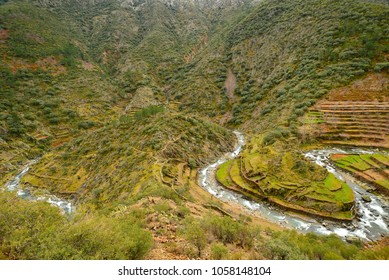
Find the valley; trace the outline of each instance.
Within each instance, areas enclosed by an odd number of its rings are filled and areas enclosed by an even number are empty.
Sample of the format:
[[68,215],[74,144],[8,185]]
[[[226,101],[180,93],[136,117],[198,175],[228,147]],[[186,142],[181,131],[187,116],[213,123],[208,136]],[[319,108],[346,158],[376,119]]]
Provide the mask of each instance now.
[[142,0],[10,0],[0,2],[0,259],[389,259],[389,200],[388,196],[389,84],[389,5],[384,1],[230,0],[226,1]]

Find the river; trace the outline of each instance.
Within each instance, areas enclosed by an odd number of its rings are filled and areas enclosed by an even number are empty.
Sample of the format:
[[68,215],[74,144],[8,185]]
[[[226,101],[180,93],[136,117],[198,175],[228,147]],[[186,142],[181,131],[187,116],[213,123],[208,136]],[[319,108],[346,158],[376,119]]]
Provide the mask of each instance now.
[[20,183],[23,176],[27,174],[30,168],[33,164],[37,163],[39,159],[35,159],[28,162],[24,167],[22,171],[18,173],[15,177],[6,184],[5,187],[8,191],[16,192],[19,197],[29,200],[34,201],[45,201],[52,205],[57,207],[61,209],[65,214],[71,214],[75,209],[71,202],[68,201],[46,192],[42,194],[38,195],[33,194],[32,190],[27,188],[23,188]]
[[[349,175],[343,172],[331,164],[329,160],[329,156],[334,153],[372,153],[377,151],[361,149],[340,149],[334,148],[318,150],[313,150],[305,153],[306,158],[325,168],[341,180],[346,182],[355,192],[357,216],[351,223],[344,223],[324,220],[312,217],[302,217],[289,213],[269,204],[262,202],[258,203],[250,200],[240,194],[224,188],[217,182],[215,174],[218,166],[227,161],[236,157],[241,151],[245,143],[244,135],[237,131],[234,132],[237,138],[237,143],[233,152],[226,154],[217,161],[205,167],[199,171],[199,184],[206,190],[214,196],[223,201],[228,202],[232,201],[240,204],[270,221],[301,232],[306,233],[310,232],[327,235],[334,233],[343,238],[356,237],[365,240],[376,240],[384,236],[389,235],[389,204],[382,199],[368,192],[360,186],[357,180]],[[366,194],[372,199],[370,203],[364,202],[362,198]]]
[[[234,131],[237,138],[237,143],[233,151],[226,154],[217,161],[205,167],[199,171],[199,184],[211,194],[221,200],[227,202],[232,201],[240,204],[270,221],[304,233],[311,232],[328,235],[334,233],[343,238],[350,237],[357,237],[364,240],[376,240],[383,236],[389,235],[389,203],[377,196],[370,193],[362,187],[360,183],[350,175],[345,173],[334,166],[329,159],[330,155],[336,153],[357,153],[361,154],[378,152],[374,150],[360,149],[345,149],[333,148],[317,150],[313,150],[305,153],[306,158],[325,168],[341,180],[346,182],[354,191],[356,200],[357,217],[350,223],[342,223],[311,217],[300,217],[263,202],[259,203],[250,200],[240,194],[224,188],[217,182],[215,174],[218,166],[225,162],[238,156],[245,144],[245,138],[240,132]],[[19,197],[34,201],[45,201],[59,208],[66,214],[71,214],[75,209],[74,205],[70,202],[47,192],[37,195],[30,189],[22,187],[20,183],[22,177],[28,173],[30,166],[38,162],[39,159],[34,159],[27,163],[21,171],[10,181],[5,186],[8,191],[15,191]],[[371,198],[371,202],[364,202],[361,197],[367,195]]]

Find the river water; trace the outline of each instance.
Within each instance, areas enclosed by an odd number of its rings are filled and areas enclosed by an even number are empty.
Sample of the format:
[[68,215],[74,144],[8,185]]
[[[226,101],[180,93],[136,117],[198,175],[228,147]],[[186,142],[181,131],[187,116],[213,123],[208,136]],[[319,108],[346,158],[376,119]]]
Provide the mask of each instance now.
[[[335,148],[331,149],[314,150],[305,153],[306,158],[325,168],[341,180],[346,182],[355,192],[357,216],[351,223],[343,223],[325,220],[312,217],[301,217],[284,211],[264,202],[255,202],[248,199],[242,195],[224,188],[217,182],[215,174],[218,166],[227,161],[236,157],[241,151],[245,143],[244,135],[239,132],[234,131],[238,141],[233,152],[226,154],[216,162],[209,165],[199,171],[199,184],[206,190],[214,196],[223,201],[228,202],[232,201],[240,204],[270,221],[301,232],[306,233],[310,232],[327,235],[334,233],[343,238],[350,237],[357,237],[364,240],[376,240],[382,237],[389,235],[389,204],[382,199],[368,192],[360,186],[360,183],[349,175],[339,170],[329,162],[329,155],[336,153],[372,153],[378,151],[359,149],[352,149],[344,150]],[[371,203],[367,203],[362,200],[363,195],[368,195],[371,199]]]
[[[353,236],[365,240],[376,240],[383,236],[389,236],[389,203],[381,198],[369,193],[366,189],[362,188],[360,183],[354,178],[338,169],[330,162],[329,158],[331,154],[352,153],[356,154],[377,153],[377,150],[357,149],[345,149],[333,148],[317,150],[313,150],[305,153],[306,158],[325,168],[339,179],[346,182],[354,191],[356,200],[357,217],[350,223],[342,223],[310,217],[303,217],[294,215],[264,202],[255,202],[248,199],[240,194],[224,188],[217,182],[215,174],[218,166],[225,162],[238,156],[242,149],[245,143],[244,135],[239,132],[235,131],[237,142],[236,146],[232,152],[226,154],[217,161],[207,166],[199,171],[199,184],[210,193],[214,196],[223,201],[229,202],[230,201],[238,203],[268,220],[299,231],[304,233],[311,232],[328,235],[334,233],[341,237],[345,238],[349,236]],[[30,200],[37,201],[45,201],[61,209],[64,213],[69,214],[74,212],[74,206],[68,201],[51,194],[47,193],[36,195],[27,188],[23,188],[20,183],[22,177],[28,173],[30,166],[38,162],[38,159],[34,159],[24,166],[23,170],[19,173],[10,181],[5,186],[8,191],[15,191],[19,197]],[[366,195],[371,198],[371,203],[364,202],[362,197]]]
[[75,209],[71,202],[67,201],[49,193],[45,193],[40,195],[35,195],[27,188],[22,188],[20,182],[23,176],[27,174],[30,168],[33,164],[37,163],[39,159],[34,159],[29,162],[24,166],[23,170],[19,173],[10,181],[5,185],[6,189],[10,191],[16,192],[19,197],[29,200],[36,201],[45,201],[52,205],[57,207],[61,209],[65,214],[71,214]]

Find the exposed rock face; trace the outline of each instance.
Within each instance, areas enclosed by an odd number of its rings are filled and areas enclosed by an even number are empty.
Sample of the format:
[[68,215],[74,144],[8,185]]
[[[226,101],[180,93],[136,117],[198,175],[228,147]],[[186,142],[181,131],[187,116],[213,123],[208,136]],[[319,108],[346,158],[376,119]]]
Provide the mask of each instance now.
[[242,4],[253,2],[258,2],[261,0],[35,0],[40,5],[46,7],[53,7],[72,4],[73,5],[89,6],[93,6],[97,4],[110,2],[114,3],[117,2],[121,7],[126,8],[131,8],[135,10],[139,10],[146,6],[147,6],[156,2],[159,2],[173,8],[183,8],[189,6],[196,6],[202,9],[214,9],[228,7],[236,7]]
[[155,98],[152,89],[148,87],[142,87],[137,89],[133,98],[130,104],[126,107],[126,111],[137,108],[143,108],[154,105],[159,105],[159,103]]

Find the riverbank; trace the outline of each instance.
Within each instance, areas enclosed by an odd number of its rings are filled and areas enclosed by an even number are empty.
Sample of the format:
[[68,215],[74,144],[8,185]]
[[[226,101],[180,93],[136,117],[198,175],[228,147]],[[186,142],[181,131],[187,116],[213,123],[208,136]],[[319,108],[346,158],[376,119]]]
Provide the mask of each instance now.
[[[323,219],[312,218],[310,217],[306,219],[301,216],[292,215],[264,202],[255,202],[248,199],[242,195],[233,191],[223,188],[217,181],[215,177],[216,170],[221,164],[238,156],[242,149],[245,143],[244,135],[236,131],[237,140],[237,144],[234,151],[225,155],[217,161],[205,167],[199,171],[199,185],[201,186],[214,196],[225,202],[232,202],[237,203],[256,213],[270,221],[299,231],[304,233],[311,232],[328,235],[334,233],[343,238],[350,237],[356,237],[365,240],[376,240],[384,236],[389,235],[388,214],[389,205],[384,201],[373,195],[369,194],[372,200],[369,204],[362,199],[366,191],[351,180],[345,180],[345,176],[333,166],[329,163],[330,150],[326,149],[313,151],[305,153],[305,157],[314,162],[318,165],[324,167],[338,179],[347,183],[353,190],[355,194],[357,217],[350,223],[341,223]],[[333,151],[339,152],[338,148]]]
[[4,189],[12,192],[16,192],[17,196],[21,197],[21,198],[33,201],[45,201],[50,204],[61,209],[65,214],[69,215],[75,211],[75,206],[69,201],[65,200],[47,192],[44,192],[40,194],[36,194],[34,190],[21,186],[21,181],[23,177],[29,172],[31,166],[35,164],[39,161],[39,157],[30,161],[23,167],[22,171],[18,173],[15,177],[6,184]]

